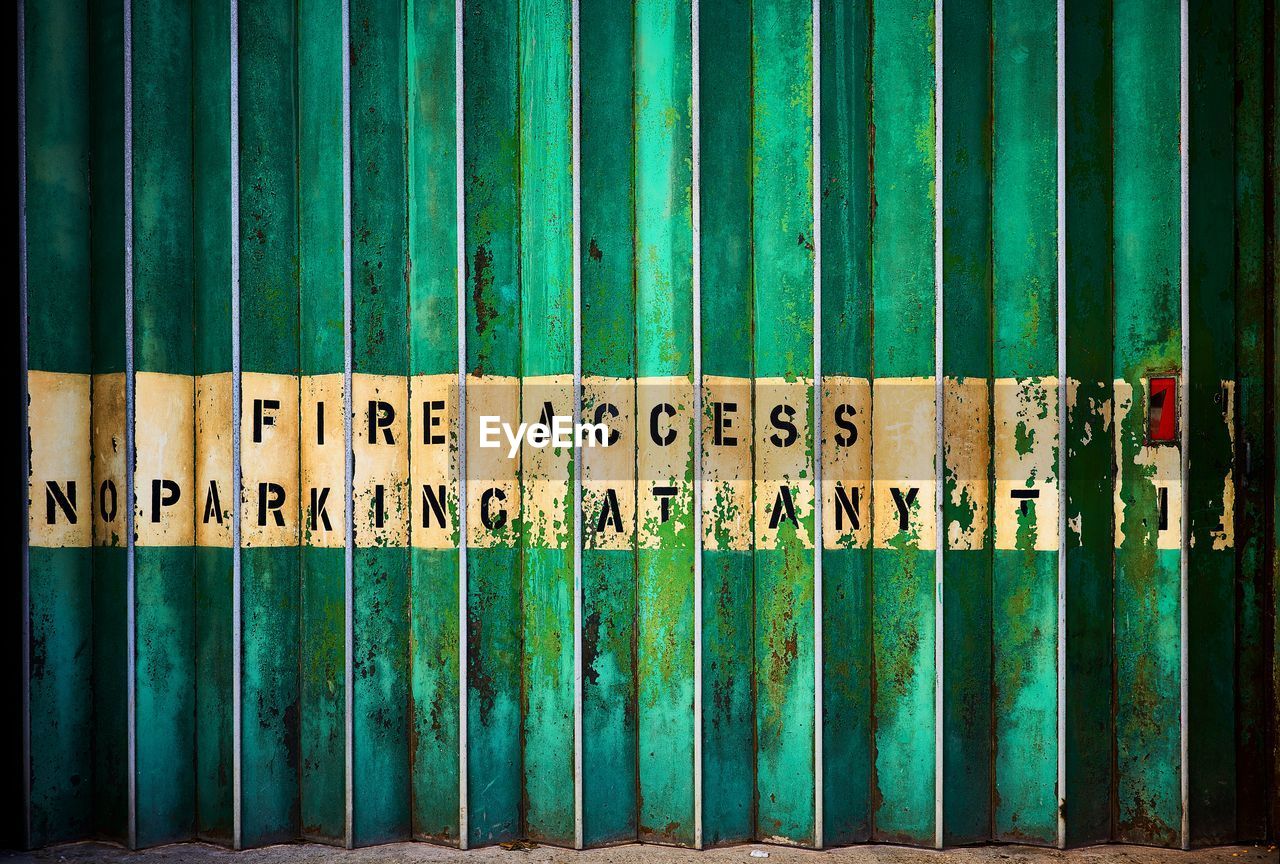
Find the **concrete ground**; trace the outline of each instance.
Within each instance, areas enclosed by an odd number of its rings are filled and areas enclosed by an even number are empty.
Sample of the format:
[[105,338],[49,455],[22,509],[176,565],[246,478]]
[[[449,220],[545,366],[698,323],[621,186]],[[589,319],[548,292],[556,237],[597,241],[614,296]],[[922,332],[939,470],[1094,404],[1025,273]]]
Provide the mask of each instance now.
[[[935,851],[893,846],[866,845],[819,851],[753,844],[715,849],[701,852],[650,845],[627,845],[579,852],[529,844],[514,844],[517,848],[491,847],[464,852],[422,843],[398,843],[349,851],[317,844],[292,844],[239,852],[199,843],[169,845],[135,853],[103,843],[78,843],[51,847],[31,853],[0,853],[1,862],[107,862],[111,864],[341,864],[410,864],[414,862],[445,862],[449,864],[548,864],[565,861],[574,864],[781,864],[951,864],[1151,864],[1187,864],[1191,862],[1217,864],[1257,864],[1280,861],[1276,846],[1230,846],[1190,852],[1121,845],[1098,846],[1066,851],[1023,846],[983,846]],[[769,855],[751,857],[753,849]]]

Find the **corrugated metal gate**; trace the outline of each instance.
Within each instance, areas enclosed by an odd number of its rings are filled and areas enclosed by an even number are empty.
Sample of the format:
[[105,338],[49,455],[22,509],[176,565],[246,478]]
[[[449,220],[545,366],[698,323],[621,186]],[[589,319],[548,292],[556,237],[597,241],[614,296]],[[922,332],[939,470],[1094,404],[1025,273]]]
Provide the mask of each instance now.
[[[412,837],[468,847],[523,837],[578,847],[632,839],[703,847],[755,838],[800,844],[1128,841],[1183,846],[1276,835],[1275,472],[1276,17],[1270,1],[1136,0],[755,0],[499,0],[462,4],[425,0],[25,0],[22,9],[22,251],[30,498],[23,592],[28,843],[101,836],[140,846],[197,837],[246,847],[302,837],[356,846]],[[511,445],[492,423],[603,421],[610,447]]]

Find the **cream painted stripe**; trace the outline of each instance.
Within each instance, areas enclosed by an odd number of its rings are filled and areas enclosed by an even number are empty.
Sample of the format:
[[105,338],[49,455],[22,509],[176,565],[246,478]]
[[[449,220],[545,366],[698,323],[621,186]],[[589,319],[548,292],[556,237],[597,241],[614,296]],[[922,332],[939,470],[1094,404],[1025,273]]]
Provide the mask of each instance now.
[[242,399],[241,323],[239,192],[240,174],[239,144],[238,31],[238,0],[230,0],[229,80],[230,84],[230,179],[232,407],[232,489],[236,499],[232,511],[232,747],[232,845],[236,850],[242,847],[242,627],[242,562],[241,558],[242,520],[241,506],[242,492],[241,437]]
[[[580,428],[582,413],[582,397],[581,234],[581,146],[580,13],[579,0],[572,0],[571,4],[572,194],[573,385],[574,396],[573,411],[574,429]],[[575,447],[573,471],[573,502],[574,572],[573,581],[574,673],[574,841],[576,850],[584,847],[583,783],[583,618],[582,554],[583,546],[582,481],[582,450],[580,445]]]
[[354,510],[353,499],[354,464],[353,453],[352,358],[351,199],[352,167],[351,162],[350,67],[350,15],[349,0],[342,0],[342,56],[341,61],[342,93],[343,271],[344,366],[343,375],[344,436],[344,755],[344,840],[347,848],[353,848],[353,830],[354,792],[353,785],[353,690],[354,610],[353,537]]
[[1068,375],[1066,348],[1067,329],[1066,282],[1066,162],[1065,89],[1066,85],[1065,0],[1057,0],[1056,43],[1056,70],[1057,250],[1057,323],[1058,403],[1058,554],[1057,687],[1057,843],[1059,848],[1066,848],[1066,598],[1067,546],[1067,460]]
[[823,575],[822,394],[821,347],[822,336],[821,271],[822,258],[821,231],[821,113],[820,0],[811,0],[812,60],[811,94],[812,102],[812,211],[814,246],[813,279],[813,454],[815,499],[814,503],[814,648],[814,846],[821,849],[824,844],[824,824],[823,669],[823,617],[824,595]]
[[136,463],[135,430],[135,366],[134,347],[133,200],[132,0],[123,0],[123,138],[124,282],[125,304],[125,434],[126,538],[126,626],[127,776],[127,839],[129,848],[137,848],[136,722],[136,650],[135,495],[134,467]]
[[944,788],[943,776],[944,760],[943,698],[944,642],[943,594],[944,589],[945,525],[943,512],[944,490],[944,380],[943,372],[944,344],[943,239],[943,82],[943,0],[935,0],[935,142],[934,258],[935,304],[935,478],[935,528],[934,642],[935,664],[934,698],[935,790],[935,848],[943,847]]
[[701,218],[700,53],[700,1],[691,0],[691,90],[692,176],[692,260],[693,396],[694,406],[693,429],[693,500],[695,541],[694,572],[694,682],[693,695],[694,729],[693,753],[694,807],[694,848],[703,849],[703,647],[702,598],[703,568],[702,556],[704,547],[701,481],[702,477],[702,417],[703,407],[702,382],[701,273]]
[[458,752],[459,790],[459,849],[468,849],[469,830],[468,740],[467,633],[467,510],[466,503],[467,485],[466,462],[467,422],[466,397],[467,326],[466,301],[464,157],[464,125],[463,0],[455,0],[454,32],[455,118],[455,230],[457,297],[458,396],[457,400],[458,436],[458,587],[458,629],[459,651],[458,675],[459,689],[459,745]]
[[[19,324],[20,348],[23,367],[20,387],[23,445],[21,456],[23,478],[31,477],[28,375],[29,368],[28,295],[28,269],[26,207],[27,179],[25,55],[25,0],[19,0],[17,11],[18,45],[19,227],[20,267]],[[23,822],[23,843],[29,847],[31,840],[31,744],[30,721],[30,519],[31,497],[28,491],[24,504],[21,601],[22,677],[21,693],[22,729],[22,774],[24,803]]]
[[1180,765],[1181,845],[1183,849],[1190,849],[1188,712],[1189,706],[1188,614],[1189,514],[1188,478],[1189,474],[1189,384],[1190,370],[1189,330],[1190,322],[1189,297],[1189,155],[1190,145],[1189,88],[1189,0],[1180,0],[1180,15],[1180,285],[1181,373],[1179,382],[1181,510],[1180,569]]

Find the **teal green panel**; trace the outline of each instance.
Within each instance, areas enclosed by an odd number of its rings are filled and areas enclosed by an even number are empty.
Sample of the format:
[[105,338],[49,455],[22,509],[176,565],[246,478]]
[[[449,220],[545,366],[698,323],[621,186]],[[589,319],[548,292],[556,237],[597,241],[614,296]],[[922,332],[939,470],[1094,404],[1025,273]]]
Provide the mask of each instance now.
[[[88,17],[85,3],[35,3],[23,5],[23,48],[26,246],[21,250],[26,268],[26,371],[90,372],[90,263],[89,230]],[[92,773],[91,726],[92,552],[86,548],[31,548],[26,549],[28,605],[22,612],[29,628],[29,666],[20,673],[27,677],[30,786],[22,792],[28,803],[26,844],[33,846],[84,837],[92,828]],[[87,449],[89,442],[60,435],[59,439],[27,443],[46,449]],[[93,489],[81,489],[76,520],[89,520]],[[42,513],[42,492],[36,488],[29,504],[32,513]]]
[[1111,36],[1109,0],[1088,0],[1067,6],[1063,27],[1066,69],[1065,104],[1065,235],[1066,373],[1077,394],[1068,407],[1064,450],[1066,497],[1066,653],[1063,677],[1065,687],[1066,837],[1069,846],[1103,842],[1111,837],[1113,780],[1112,637],[1113,605],[1113,436],[1110,407],[1114,402],[1112,360],[1111,208]]
[[1116,839],[1176,846],[1181,826],[1179,702],[1180,668],[1180,552],[1157,549],[1158,497],[1153,483],[1134,466],[1145,439],[1146,406],[1142,403],[1142,379],[1151,374],[1178,371],[1181,355],[1179,257],[1179,16],[1177,7],[1147,0],[1117,0],[1113,5],[1114,192],[1115,374],[1134,389],[1136,403],[1121,422],[1116,460],[1123,473],[1120,491],[1123,542],[1115,553],[1115,620],[1116,692],[1129,695],[1118,701],[1116,723],[1117,806]]
[[[582,369],[584,376],[634,377],[636,351],[633,230],[634,211],[633,156],[633,18],[610,3],[585,3],[580,10],[581,128],[581,295]],[[583,840],[589,846],[635,839],[637,830],[637,748],[635,635],[636,631],[636,558],[634,550],[589,549],[593,514],[584,515],[582,559],[582,760]]]
[[[1056,788],[1058,765],[1057,730],[1057,611],[1058,553],[1021,548],[1015,550],[997,549],[993,557],[992,614],[997,634],[993,662],[995,730],[995,838],[1011,842],[1056,844],[1058,806]],[[1031,547],[1034,535],[1035,503],[1019,518],[1018,545]]]
[[[990,529],[991,432],[988,390],[981,405],[956,402],[978,412],[984,428],[976,435],[965,429],[952,429],[948,416],[944,485],[944,565],[943,766],[943,836],[946,844],[982,841],[992,837],[992,639],[992,537]],[[990,0],[976,0],[948,8],[943,20],[945,46],[942,160],[943,172],[943,290],[944,320],[943,370],[956,393],[970,395],[970,388],[992,377],[992,5]],[[968,489],[975,484],[987,492],[978,501],[969,496]],[[954,529],[962,539],[957,542],[950,537]]]
[[1237,574],[1237,658],[1236,665],[1238,726],[1236,766],[1236,836],[1241,839],[1265,837],[1267,816],[1266,695],[1268,677],[1265,642],[1266,552],[1266,509],[1270,500],[1264,460],[1257,456],[1267,451],[1266,304],[1264,197],[1264,41],[1266,14],[1262,0],[1241,0],[1235,4],[1235,82],[1239,96],[1235,106],[1235,178],[1236,296],[1235,312],[1238,413],[1236,513]]
[[521,833],[520,666],[520,549],[507,547],[468,548],[468,653],[467,686],[468,714],[467,745],[469,845],[478,846],[516,839]]
[[934,4],[925,0],[910,0],[875,12],[872,34],[872,121],[875,131],[872,150],[872,194],[875,201],[872,234],[873,318],[877,334],[892,334],[893,339],[875,339],[874,368],[877,378],[932,375],[934,364],[934,137]]
[[[299,308],[301,373],[326,374],[342,372],[344,347],[343,252],[343,192],[342,65],[346,57],[342,40],[342,6],[337,0],[300,0],[297,16],[298,200]],[[299,651],[300,826],[304,839],[341,844],[346,838],[345,551],[341,548],[304,547],[300,552],[301,601]]]
[[[239,10],[240,231],[241,365],[245,372],[296,375],[299,368],[298,226],[296,185],[294,56],[297,44],[293,4],[272,0],[248,0]],[[245,549],[241,552],[242,656],[241,810],[240,841],[245,847],[293,840],[299,831],[298,774],[299,655],[298,650],[300,563],[296,546]],[[298,488],[286,487],[292,523],[298,518]],[[255,398],[250,387],[245,400]]]
[[582,366],[584,375],[633,377],[636,353],[633,228],[634,224],[634,140],[633,53],[634,21],[631,15],[619,14],[615,3],[587,2],[580,8],[581,142],[580,212],[582,244],[581,277]]
[[25,28],[24,38],[26,210],[27,245],[24,251],[28,284],[27,352],[30,369],[59,372],[88,372],[90,364],[89,315],[90,276],[89,235],[89,183],[88,44],[86,3],[78,2],[32,2],[24,4]]
[[[874,126],[872,190],[876,202],[872,226],[872,264],[873,314],[876,332],[893,336],[874,340],[873,366],[876,377],[934,376],[934,291],[934,56],[935,28],[933,3],[915,0],[875,12],[872,33],[872,122]],[[872,838],[928,845],[935,837],[934,622],[935,552],[918,548],[905,534],[873,552],[874,753]]]
[[[457,226],[456,195],[454,7],[448,4],[411,0],[407,10],[408,125],[409,361],[412,374],[456,373],[458,369]],[[457,550],[411,550],[410,649],[412,715],[410,735],[412,780],[411,817],[414,836],[454,844],[459,843],[459,591]]]
[[[464,23],[464,141],[467,372],[474,375],[518,376],[521,352],[518,271],[519,262],[517,2],[468,6]],[[467,549],[467,735],[468,845],[477,846],[515,839],[522,831],[521,662],[521,554],[512,531],[504,532],[501,547]]]
[[519,236],[517,95],[518,91],[516,0],[467,7],[464,25],[464,175],[467,287],[467,372],[479,375],[518,375],[520,368],[518,261]]
[[407,32],[408,237],[409,335],[410,373],[431,374],[457,371],[457,244],[454,43],[454,7],[448,4],[423,0],[409,0]]
[[354,550],[354,622],[352,714],[353,758],[353,845],[364,846],[407,839],[410,833],[410,776],[409,713],[408,552],[402,548],[358,548]]
[[344,347],[343,251],[344,246],[342,201],[343,191],[342,69],[343,57],[341,0],[299,0],[298,13],[297,103],[299,272],[301,289],[300,330],[307,338],[300,340],[300,362],[303,375],[342,372]]
[[[871,358],[870,229],[870,11],[867,5],[840,0],[825,0],[821,5],[821,188],[823,251],[821,263],[823,375],[868,377]],[[871,675],[871,551],[866,548],[823,549],[822,555],[823,581],[823,843],[833,845],[864,841],[869,838],[871,809],[871,695],[867,683]]]
[[[558,416],[572,415],[571,403],[554,400],[573,398],[569,387],[540,390],[532,375],[572,375],[574,314],[573,277],[573,181],[570,4],[565,0],[526,0],[520,4],[520,39],[519,108],[522,359],[526,399],[551,400]],[[574,648],[572,454],[561,474],[535,478],[555,485],[547,511],[534,521],[535,504],[526,500],[523,524],[523,737],[525,834],[533,839],[570,845],[574,843]]]
[[229,845],[232,839],[233,808],[232,767],[232,612],[231,589],[233,551],[229,548],[199,547],[194,552],[196,602],[196,636],[195,661],[199,676],[195,697],[196,744],[196,811],[195,834],[199,838]]
[[301,764],[299,776],[301,829],[303,839],[334,843],[345,842],[345,553],[343,549],[304,547],[301,551],[301,622],[299,648],[300,672],[300,718]]
[[[693,655],[692,538],[679,537],[669,528],[659,534],[664,547],[638,551],[637,626],[637,678],[639,777],[639,834],[641,841],[691,845],[693,840],[693,675]],[[673,507],[672,522],[682,515]]]
[[635,664],[633,653],[635,594],[635,554],[630,551],[588,550],[583,551],[583,738],[583,792],[584,844],[589,846],[631,840],[636,836],[636,763]]
[[[707,108],[700,115],[701,150],[712,157],[701,160],[701,254],[703,375],[750,379],[752,372],[751,172],[751,8],[744,0],[719,0],[699,5],[701,100]],[[707,846],[746,841],[754,837],[755,793],[755,715],[753,703],[753,565],[750,549],[731,549],[727,534],[719,548],[702,552],[702,804],[703,844]],[[738,517],[731,503],[727,508],[708,494],[703,518],[720,534],[719,519]],[[749,417],[751,404],[738,404],[738,413]],[[714,420],[704,401],[704,426]],[[738,440],[737,447],[751,448],[751,441]]]
[[411,550],[410,628],[412,717],[410,734],[412,767],[412,815],[414,836],[457,845],[459,838],[459,697],[458,552],[454,549],[416,549]]
[[[1045,460],[1049,466],[1047,477],[1032,469],[1023,483],[1054,495],[1057,489],[1044,485],[1057,480],[1057,442],[1039,437],[1057,430],[1056,400],[1045,400],[1044,389],[1057,376],[1057,9],[1018,0],[995,0],[992,5],[993,59],[992,206],[994,354],[993,371],[998,387],[1013,378],[1017,392],[997,392],[998,405],[1016,399],[1018,423],[1013,430],[998,428],[997,435],[1015,435],[1013,458]],[[1058,553],[1036,550],[1038,533],[1056,530],[1039,516],[1037,502],[1028,502],[1019,516],[1014,549],[997,549],[992,560],[993,683],[994,693],[994,836],[1002,840],[1050,844],[1057,843],[1057,689]],[[992,508],[1014,507],[1008,500],[996,499]]]
[[300,613],[299,553],[296,546],[268,548],[246,548],[241,551],[242,656],[241,793],[241,843],[246,846],[284,842],[297,838],[299,831],[299,713],[300,705],[298,636]]
[[134,357],[137,371],[191,374],[193,369],[192,313],[193,255],[191,17],[189,3],[164,0],[140,0],[132,5],[133,233]]
[[126,600],[126,550],[122,547],[99,546],[92,549],[93,569],[92,678],[93,682],[92,742],[93,758],[93,829],[96,836],[123,843],[128,839],[127,683]]
[[1190,95],[1189,197],[1189,331],[1185,335],[1189,351],[1188,507],[1190,519],[1187,575],[1188,705],[1187,727],[1189,844],[1196,846],[1221,844],[1236,838],[1236,764],[1238,687],[1233,676],[1222,673],[1235,664],[1237,611],[1236,555],[1235,526],[1230,524],[1235,516],[1237,409],[1236,333],[1234,140],[1235,68],[1234,16],[1224,14],[1215,3],[1189,3],[1189,77],[1194,83]]
[[29,548],[30,696],[30,750],[31,768],[29,845],[36,846],[86,837],[91,831],[92,779],[91,725],[92,628],[92,551],[87,548]]
[[231,371],[231,265],[230,38],[230,3],[198,3],[193,6],[192,60],[193,70],[193,201],[194,265],[195,371],[196,375]]
[[[637,376],[692,376],[692,161],[691,94],[692,81],[691,8],[688,0],[642,0],[635,6],[635,214]],[[690,845],[694,842],[693,755],[695,720],[693,713],[693,558],[695,545],[690,491],[683,491],[674,501],[673,519],[659,530],[653,546],[637,550],[637,687],[639,836],[642,840]],[[687,455],[686,482],[691,481],[693,441],[677,443]],[[653,479],[639,477],[641,490]]]
[[906,547],[874,549],[872,559],[874,579],[872,603],[874,674],[872,681],[875,739],[873,840],[931,845],[934,831],[934,677],[934,552]]
[[[355,2],[350,11],[351,29],[352,291],[352,366],[357,374],[402,375],[408,372],[407,224],[404,3]],[[352,843],[358,847],[410,837],[409,648],[408,644],[409,580],[408,550],[402,547],[356,548],[353,562],[354,604],[353,692]]]
[[192,547],[142,547],[134,549],[136,685],[136,847],[141,848],[189,839],[194,832],[195,802],[195,607]]

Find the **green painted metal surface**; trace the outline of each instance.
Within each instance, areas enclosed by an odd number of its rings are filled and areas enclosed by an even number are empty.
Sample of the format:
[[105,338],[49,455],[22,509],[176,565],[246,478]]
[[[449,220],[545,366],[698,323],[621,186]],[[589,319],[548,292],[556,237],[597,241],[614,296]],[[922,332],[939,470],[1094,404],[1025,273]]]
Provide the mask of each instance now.
[[[687,417],[692,415],[692,249],[691,8],[688,0],[640,0],[634,5],[635,31],[634,155],[638,435],[644,435],[656,390],[670,382],[673,409]],[[642,840],[692,846],[695,820],[693,791],[695,719],[693,711],[695,526],[692,519],[693,439],[678,435],[668,446],[651,442],[650,463],[638,456],[639,546],[637,554],[638,832]],[[679,491],[670,500],[669,520],[647,516],[652,487],[669,483]],[[665,447],[677,448],[659,457]]]
[[[912,1],[876,11],[872,33],[872,194],[876,203],[871,226],[872,315],[876,331],[893,337],[873,340],[872,365],[878,393],[890,394],[886,398],[933,402],[935,366],[934,216],[935,174],[934,4]],[[935,666],[934,537],[921,537],[920,520],[933,521],[932,465],[924,477],[879,477],[877,461],[873,483],[920,480],[908,530],[899,530],[896,520],[874,550],[872,591],[874,752],[872,839],[923,844],[932,843],[935,832],[935,737],[934,720]],[[934,422],[925,422],[903,434],[926,453],[933,450]],[[878,493],[872,508],[893,506],[883,493]],[[880,415],[880,400],[874,396],[873,419]]]
[[993,435],[989,378],[993,377],[992,219],[993,73],[993,5],[985,0],[945,9],[943,20],[945,46],[942,155],[943,165],[943,371],[945,375],[943,539],[944,594],[943,741],[943,837],[945,843],[977,842],[993,837],[992,796],[970,794],[973,789],[991,789],[993,780],[994,708],[992,702],[993,587],[992,468]]
[[[1066,698],[1064,726],[1066,841],[1071,845],[1099,842],[1111,837],[1114,781],[1112,743],[1114,739],[1112,666],[1114,507],[1113,357],[1112,280],[1112,163],[1110,2],[1073,3],[1063,23],[1065,74],[1064,101],[1065,237],[1061,238],[1067,281],[1058,288],[1064,293],[1066,322],[1067,422],[1059,458],[1065,467],[1066,509],[1065,668],[1061,670]],[[1096,338],[1071,339],[1073,333],[1088,333]]]
[[[327,440],[343,447],[344,426],[341,379],[344,363],[344,275],[342,65],[344,61],[341,4],[330,0],[307,0],[298,6],[297,39],[299,329],[306,337],[299,340],[299,362],[305,392],[313,392],[321,381],[331,382],[321,402],[327,407]],[[315,471],[317,489],[330,488],[329,524],[337,528],[336,547],[308,493],[300,554],[299,717],[300,764],[299,783],[301,836],[313,840],[342,844],[346,836],[346,692],[344,520],[344,479]],[[311,460],[322,452],[319,440],[306,429],[302,442],[304,476],[310,473]]]
[[[1179,450],[1174,444],[1145,447],[1147,416],[1144,381],[1151,375],[1179,373],[1181,365],[1179,225],[1179,19],[1176,7],[1139,0],[1120,0],[1113,4],[1114,302],[1114,372],[1116,379],[1117,536],[1123,538],[1115,552],[1115,593],[1114,632],[1116,708],[1117,839],[1176,846],[1181,828],[1179,728],[1180,582],[1180,486]],[[1160,498],[1169,496],[1164,544],[1160,542]],[[1163,469],[1157,481],[1156,459]]]
[[754,372],[751,193],[752,185],[752,68],[750,3],[725,1],[699,4],[701,101],[718,109],[700,113],[700,148],[712,157],[701,160],[701,332],[704,382],[711,378],[732,380],[735,388],[721,391],[703,383],[703,429],[714,429],[718,416],[743,430],[725,427],[719,444],[703,435],[702,658],[702,818],[704,847],[741,841],[754,837],[756,806],[755,761],[754,566],[749,529],[750,498],[744,503],[716,480],[709,482],[707,465],[716,458],[710,448],[721,447],[727,464],[737,469],[737,480],[753,481],[753,442],[746,433],[754,410],[748,387]]
[[[1082,0],[1059,9],[1013,0],[884,3],[790,0],[504,1],[454,4],[354,2],[249,0],[229,3],[25,4],[30,481],[30,844],[95,835],[139,846],[195,837],[244,847],[304,838],[360,846],[409,837],[467,847],[527,838],[563,847],[633,841],[711,846],[759,839],[793,844],[1131,841],[1192,847],[1274,835],[1275,646],[1274,381],[1274,9],[1264,0],[1174,5],[1143,0]],[[580,385],[584,420],[606,419],[615,447],[487,449],[479,429],[491,414],[514,424],[574,413]],[[51,452],[77,473],[77,501],[45,501]],[[240,321],[232,322],[232,252],[238,256]],[[233,381],[244,390],[235,452]],[[1159,377],[1176,379],[1165,403],[1152,400]]]
[[[27,370],[29,402],[22,409],[33,417],[50,382],[74,383],[75,423],[39,432],[47,437],[30,441],[32,542],[27,551],[28,585],[27,618],[29,661],[27,674],[30,748],[42,756],[30,762],[25,843],[36,846],[82,836],[91,830],[92,802],[91,700],[93,554],[89,545],[93,490],[88,468],[91,348],[89,226],[89,116],[79,107],[88,96],[89,49],[87,4],[34,3],[24,9],[25,157],[25,231]],[[70,477],[36,473],[39,453],[76,453],[83,468]],[[48,483],[56,483],[73,506],[64,510],[50,509]],[[83,525],[72,537],[57,538],[41,536],[52,525]]]
[[[620,380],[631,405],[617,405],[619,433],[634,439],[636,427],[634,379],[636,370],[635,263],[632,241],[634,222],[634,87],[632,71],[634,23],[630,15],[618,15],[615,3],[587,2],[580,7],[581,127],[581,341],[584,390],[593,380],[612,385]],[[610,461],[599,466],[603,484],[615,484],[623,525],[612,540],[598,530],[600,514],[583,504],[581,641],[582,645],[582,763],[583,839],[586,846],[634,839],[637,830],[636,595],[635,460],[615,476]],[[583,414],[593,421],[609,395],[593,399],[584,391]],[[594,467],[583,454],[583,485],[594,480]],[[622,504],[629,504],[629,518],[623,515]]]
[[[518,102],[517,3],[505,2],[464,8],[463,35],[464,93],[464,187],[466,290],[466,370],[469,387],[491,382],[499,390],[512,387],[521,370],[521,320],[519,300]],[[496,532],[491,545],[477,546],[469,523],[467,542],[467,770],[469,845],[481,845],[512,840],[521,833],[522,769],[521,724],[521,553],[519,547],[519,508],[510,500],[506,522]],[[475,475],[468,469],[468,483],[499,479]]]
[[[870,377],[872,344],[870,248],[871,190],[870,182],[871,16],[865,4],[834,0],[820,4],[820,154],[822,256],[820,261],[822,364],[823,375],[865,380]],[[824,846],[866,841],[871,828],[872,700],[868,683],[872,672],[871,585],[871,548],[866,536],[846,540],[824,536],[822,553],[823,585],[822,624],[824,637],[821,664],[823,680],[822,721]],[[852,417],[857,432],[845,435],[850,447],[869,440],[870,429],[865,410],[861,418]],[[823,448],[843,447],[835,435],[845,430],[829,429],[824,432]],[[855,479],[863,501],[870,499],[867,471]],[[824,498],[824,507],[835,507],[836,501]],[[865,520],[870,515],[865,505],[859,515]]]
[[[236,504],[229,470],[233,421],[230,387],[232,369],[231,114],[230,85],[231,54],[229,5],[199,4],[193,8],[192,33],[193,94],[193,232],[195,363],[197,406],[205,404],[201,396],[208,392],[210,410],[196,421],[196,460],[197,532],[195,553],[196,605],[196,665],[203,672],[196,690],[196,836],[215,842],[231,843],[233,830],[233,637],[231,513]],[[223,470],[200,470],[214,462]]]

